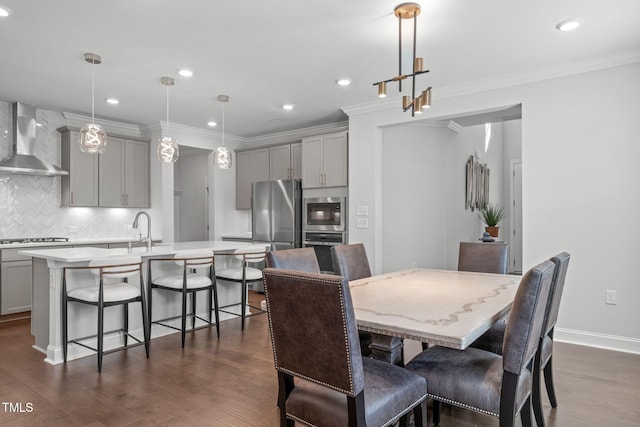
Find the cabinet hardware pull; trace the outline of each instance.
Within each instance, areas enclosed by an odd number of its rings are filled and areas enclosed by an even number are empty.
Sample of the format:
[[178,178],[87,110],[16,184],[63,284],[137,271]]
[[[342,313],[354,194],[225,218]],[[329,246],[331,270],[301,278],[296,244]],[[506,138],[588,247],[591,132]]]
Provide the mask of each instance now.
[[73,205],[74,203],[74,192],[72,191],[71,193],[70,204]]

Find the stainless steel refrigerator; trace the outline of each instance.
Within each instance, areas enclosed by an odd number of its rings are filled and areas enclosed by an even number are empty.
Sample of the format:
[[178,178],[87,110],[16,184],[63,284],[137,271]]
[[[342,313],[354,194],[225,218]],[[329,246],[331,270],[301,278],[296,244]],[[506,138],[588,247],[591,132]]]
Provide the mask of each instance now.
[[300,180],[277,180],[273,181],[262,181],[253,183],[252,188],[252,238],[254,242],[266,242],[271,244],[272,250],[288,249],[301,247],[302,233],[301,229],[302,217],[302,193]]

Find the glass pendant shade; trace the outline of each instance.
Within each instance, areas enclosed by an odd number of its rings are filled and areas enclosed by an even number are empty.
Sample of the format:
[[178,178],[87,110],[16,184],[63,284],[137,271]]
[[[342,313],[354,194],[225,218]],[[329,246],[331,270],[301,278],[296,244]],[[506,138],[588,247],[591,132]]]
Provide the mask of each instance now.
[[166,163],[175,162],[177,161],[179,154],[179,150],[177,142],[173,138],[169,136],[165,136],[159,140],[157,151],[157,158],[158,160]]
[[105,152],[107,145],[107,135],[103,128],[99,125],[93,123],[91,124],[87,124],[82,127],[80,131],[79,147],[82,152],[93,154],[101,154]]
[[221,146],[216,149],[215,156],[216,165],[221,169],[230,169],[232,165],[232,157],[231,152],[228,147]]

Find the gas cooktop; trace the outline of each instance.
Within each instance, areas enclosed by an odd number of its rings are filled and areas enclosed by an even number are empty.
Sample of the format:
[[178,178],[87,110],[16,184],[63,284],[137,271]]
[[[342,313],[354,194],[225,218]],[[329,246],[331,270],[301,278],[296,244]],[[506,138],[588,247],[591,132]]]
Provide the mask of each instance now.
[[0,244],[8,244],[29,243],[37,243],[60,242],[67,242],[69,239],[65,237],[31,237],[27,238],[0,238]]

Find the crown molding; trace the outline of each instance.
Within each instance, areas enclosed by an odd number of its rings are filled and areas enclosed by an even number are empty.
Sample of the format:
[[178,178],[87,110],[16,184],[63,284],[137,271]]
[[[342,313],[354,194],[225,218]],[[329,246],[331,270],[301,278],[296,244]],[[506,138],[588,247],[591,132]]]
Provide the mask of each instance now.
[[[175,133],[184,136],[192,136],[202,138],[209,138],[216,142],[222,140],[222,133],[219,131],[210,130],[183,125],[176,123],[170,122],[170,127],[171,133]],[[167,121],[159,121],[147,125],[143,125],[139,128],[146,134],[150,134],[153,133],[162,134],[166,127]],[[225,142],[241,145],[246,144],[246,138],[237,136],[225,132]]]
[[[525,84],[610,68],[640,62],[640,49],[632,49],[607,55],[531,69],[524,72],[507,74],[462,84],[448,86],[438,88],[434,87],[432,96],[433,100],[450,98]],[[343,107],[342,109],[349,117],[368,113],[383,111],[400,107],[401,96],[366,103]]]
[[294,130],[247,138],[246,139],[245,145],[252,147],[285,143],[298,141],[306,137],[335,132],[348,131],[349,124],[347,120],[343,122],[333,123]]
[[[108,119],[96,118],[94,122],[102,126],[108,134],[118,134],[123,136],[142,137],[144,136],[141,131],[141,125],[130,123],[125,123],[113,121]],[[67,125],[72,127],[76,126],[80,128],[86,124],[92,122],[92,116],[68,112],[61,112],[66,121]]]

